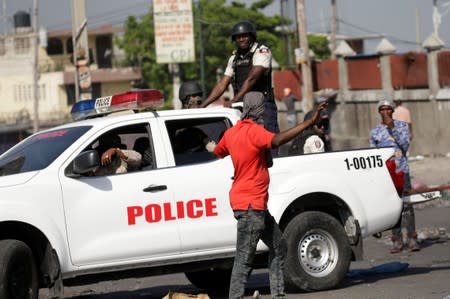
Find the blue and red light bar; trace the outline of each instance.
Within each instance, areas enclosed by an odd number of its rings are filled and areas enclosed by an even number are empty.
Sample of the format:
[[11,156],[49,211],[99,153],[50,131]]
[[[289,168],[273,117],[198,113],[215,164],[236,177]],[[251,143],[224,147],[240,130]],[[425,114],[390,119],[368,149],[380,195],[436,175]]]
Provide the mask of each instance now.
[[164,103],[164,96],[159,90],[151,89],[132,91],[116,95],[81,101],[74,104],[71,111],[72,119],[79,120],[125,110],[137,110],[154,109],[162,107]]

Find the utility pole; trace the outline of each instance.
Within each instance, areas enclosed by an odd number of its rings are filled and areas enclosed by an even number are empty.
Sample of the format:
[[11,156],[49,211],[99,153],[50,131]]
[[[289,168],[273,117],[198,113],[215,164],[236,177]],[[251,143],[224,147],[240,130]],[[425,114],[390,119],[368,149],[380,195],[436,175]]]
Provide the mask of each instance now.
[[7,34],[7,22],[6,5],[6,0],[2,0],[2,12],[3,28],[3,33],[5,37]]
[[[289,54],[290,50],[288,46],[288,32],[287,28],[288,28],[286,20],[283,20],[283,22],[281,26],[281,30],[280,30],[283,36],[284,40],[285,60],[285,66],[289,66],[290,63],[289,58]],[[287,2],[287,0],[281,0],[280,3],[280,8],[281,16],[286,19],[288,18],[287,14],[287,10],[285,9]]]
[[88,41],[87,28],[87,21],[85,11],[85,0],[72,0],[72,33],[73,55],[73,62],[76,70],[74,75],[75,77],[75,102],[77,102],[81,99],[87,99],[91,98],[91,80],[89,66],[90,62]]
[[172,63],[170,64],[169,65],[169,72],[171,73],[173,82],[173,109],[182,109],[182,104],[180,100],[179,99],[179,89],[181,85],[180,70],[180,65],[177,63]]
[[203,23],[201,18],[202,14],[201,2],[202,1],[198,0],[196,4],[197,4],[197,17],[199,32],[199,44],[200,48],[199,50],[200,60],[199,58],[200,64],[201,85],[204,94],[206,94],[205,77],[204,55],[203,32]]
[[442,17],[439,11],[437,4],[437,0],[433,0],[433,13],[432,17],[433,23],[433,32],[436,38],[439,38],[439,29],[442,19]]
[[39,61],[38,62],[39,40],[39,33],[38,10],[38,0],[33,0],[33,16],[32,23],[33,21],[32,28],[33,28],[32,33],[33,57],[33,93],[34,105],[33,109],[34,113],[33,126],[33,132],[35,133],[39,131],[39,85],[38,87],[39,79],[39,71],[38,67]]
[[416,30],[416,36],[417,52],[420,52],[422,49],[421,44],[421,40],[420,23],[420,13],[418,8],[416,6],[416,14],[415,18],[416,20],[415,24]]
[[303,86],[303,100],[306,100],[306,107],[309,112],[312,109],[314,105],[313,93],[312,88],[312,81],[311,64],[309,54],[309,47],[307,37],[306,19],[305,18],[304,0],[297,0],[297,9],[298,27],[300,43],[300,47],[303,49],[305,61],[301,66]]
[[330,42],[331,48],[331,55],[332,59],[335,59],[335,53],[334,53],[336,49],[336,43],[337,23],[337,13],[336,0],[331,0],[332,9],[331,26]]

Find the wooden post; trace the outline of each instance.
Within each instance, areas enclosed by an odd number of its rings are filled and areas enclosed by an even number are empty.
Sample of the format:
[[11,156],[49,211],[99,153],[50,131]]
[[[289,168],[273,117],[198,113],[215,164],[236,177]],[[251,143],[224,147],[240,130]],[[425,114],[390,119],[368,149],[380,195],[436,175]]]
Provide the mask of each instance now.
[[311,66],[309,54],[309,47],[307,38],[307,34],[306,21],[304,7],[304,0],[297,0],[297,8],[298,28],[300,40],[300,46],[303,50],[305,57],[305,61],[301,66],[303,86],[303,92],[304,90],[303,98],[306,102],[306,108],[308,112],[313,109],[314,103],[312,85],[312,81]]

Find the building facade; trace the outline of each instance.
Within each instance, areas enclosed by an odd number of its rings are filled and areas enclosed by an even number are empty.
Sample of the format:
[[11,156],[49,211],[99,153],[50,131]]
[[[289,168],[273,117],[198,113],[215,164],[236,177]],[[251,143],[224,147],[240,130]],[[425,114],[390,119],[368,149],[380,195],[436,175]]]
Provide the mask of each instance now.
[[[13,33],[0,36],[0,154],[32,132],[33,128],[34,112],[34,96],[33,92],[34,80],[33,68],[35,35],[30,26],[29,18],[26,13],[21,13],[21,22],[15,22],[15,29]],[[47,41],[46,46],[38,46],[38,116],[40,129],[51,127],[71,120],[69,113],[72,106],[75,101],[75,67],[73,63],[72,30],[68,29],[48,32],[46,36]],[[129,91],[132,87],[132,82],[142,79],[139,68],[124,66],[124,53],[113,45],[113,37],[124,30],[109,25],[98,28],[88,30],[88,38],[90,57],[90,71],[92,91],[92,97],[98,97]]]

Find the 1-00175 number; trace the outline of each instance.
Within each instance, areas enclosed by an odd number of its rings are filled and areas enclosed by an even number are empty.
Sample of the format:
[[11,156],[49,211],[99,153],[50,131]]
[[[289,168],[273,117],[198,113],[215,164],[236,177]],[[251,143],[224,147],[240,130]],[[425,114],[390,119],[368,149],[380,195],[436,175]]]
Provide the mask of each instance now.
[[381,157],[381,155],[372,155],[374,156],[360,157],[354,157],[351,159],[347,158],[343,160],[346,164],[348,170],[355,169],[355,170],[371,168],[383,167],[383,161]]

